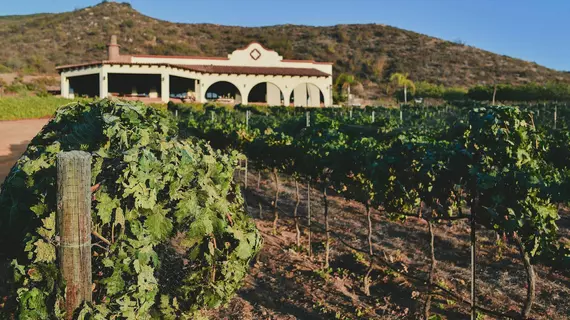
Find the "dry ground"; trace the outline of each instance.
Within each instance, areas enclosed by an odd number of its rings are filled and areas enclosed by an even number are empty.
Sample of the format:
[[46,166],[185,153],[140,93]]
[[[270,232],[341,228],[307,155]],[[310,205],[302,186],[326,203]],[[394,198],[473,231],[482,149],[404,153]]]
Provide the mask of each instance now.
[[0,121],[0,185],[16,161],[22,154],[26,150],[27,146],[31,140],[50,119],[29,119],[31,120]]
[[[271,202],[274,196],[273,182],[265,179],[257,191],[253,175],[249,178],[251,191],[246,192],[249,212],[254,217],[264,239],[264,246],[252,267],[243,287],[229,305],[209,315],[215,319],[419,319],[425,299],[427,271],[429,264],[427,223],[414,218],[403,222],[392,222],[378,212],[373,213],[375,251],[378,255],[373,276],[371,296],[365,296],[362,290],[362,278],[365,273],[367,255],[358,251],[367,249],[364,206],[335,196],[330,197],[330,225],[333,232],[331,247],[331,271],[322,272],[324,253],[322,228],[323,224],[322,192],[312,190],[313,239],[312,244],[315,254],[312,260],[307,256],[306,199],[306,186],[302,185],[300,214],[302,227],[302,249],[296,248],[294,222],[291,216],[294,206],[294,187],[291,181],[284,181],[279,203],[280,213],[279,227],[276,236],[272,231],[273,216]],[[480,306],[517,317],[526,294],[525,272],[518,252],[512,244],[497,245],[496,237],[491,231],[479,230],[478,235],[477,295]],[[437,261],[436,284],[458,294],[467,302],[469,298],[470,273],[469,254],[469,226],[462,221],[449,224],[438,224],[435,230],[435,253]],[[570,273],[540,265],[535,267],[538,276],[536,302],[531,316],[536,319],[570,319]],[[469,305],[437,289],[431,305],[432,313],[444,319],[469,319]],[[569,237],[570,216],[565,211],[561,224],[564,236]],[[259,201],[262,205],[263,217],[259,217]],[[498,316],[484,316],[480,319],[494,319]]]
[[[302,248],[295,248],[294,220],[290,217],[295,203],[293,182],[283,177],[279,203],[280,219],[276,236],[272,232],[273,217],[271,203],[274,196],[274,184],[264,176],[260,189],[256,189],[255,174],[250,174],[250,188],[246,193],[249,213],[254,217],[264,239],[263,249],[254,262],[243,287],[227,306],[209,314],[214,319],[418,319],[425,300],[427,270],[429,265],[427,224],[418,219],[409,219],[405,222],[392,222],[378,212],[373,213],[375,251],[377,255],[370,298],[362,292],[362,278],[365,272],[366,248],[366,226],[363,205],[330,195],[330,224],[333,235],[331,245],[331,270],[323,273],[323,210],[321,192],[313,189],[311,193],[313,218],[313,259],[307,256],[306,199],[306,185],[301,184],[300,222],[302,226]],[[510,244],[498,246],[493,233],[481,229],[478,233],[479,244],[477,274],[479,306],[516,316],[521,307],[526,290],[525,272],[516,249]],[[437,263],[436,284],[457,293],[466,301],[469,297],[469,265],[468,226],[461,222],[437,225],[435,242]],[[536,319],[570,319],[570,276],[568,271],[560,271],[540,265],[535,267],[538,275],[537,296],[532,315]],[[45,119],[0,122],[0,182],[3,179],[29,142],[47,121]],[[447,319],[468,319],[468,305],[439,291],[432,301],[432,313]],[[563,211],[560,226],[564,237],[570,238],[570,213]],[[262,206],[263,217],[259,218],[259,202]]]

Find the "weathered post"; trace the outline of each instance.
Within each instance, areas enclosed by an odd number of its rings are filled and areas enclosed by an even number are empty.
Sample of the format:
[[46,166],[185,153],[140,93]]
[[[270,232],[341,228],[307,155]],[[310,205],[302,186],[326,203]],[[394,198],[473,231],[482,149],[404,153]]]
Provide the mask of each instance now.
[[246,110],[246,129],[249,129],[249,123],[250,111],[248,110]]
[[372,123],[376,122],[375,121],[375,111],[372,111]]
[[555,103],[554,110],[554,129],[558,128],[557,127],[557,106]]
[[74,310],[85,301],[91,302],[92,296],[91,239],[92,226],[91,221],[91,154],[82,151],[61,152],[57,156],[57,228],[60,239],[59,254],[60,270],[66,285],[65,301],[66,319],[72,319]]
[[246,189],[247,191],[248,185],[248,161],[247,156],[245,160],[244,175],[244,189]]
[[309,127],[310,125],[310,112],[308,111],[306,111],[306,127]]
[[310,258],[312,259],[312,241],[311,236],[312,238],[311,221],[311,208],[310,191],[311,193],[310,184],[310,177],[308,177],[307,182],[307,206],[308,234],[308,253]]

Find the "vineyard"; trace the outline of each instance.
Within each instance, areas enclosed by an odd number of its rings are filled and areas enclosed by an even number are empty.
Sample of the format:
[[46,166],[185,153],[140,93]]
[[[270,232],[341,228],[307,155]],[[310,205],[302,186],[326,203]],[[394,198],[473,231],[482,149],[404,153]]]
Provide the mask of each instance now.
[[475,104],[450,106],[352,109],[346,108],[225,107],[168,105],[168,113],[141,105],[103,100],[88,104],[75,103],[58,110],[54,118],[36,137],[6,179],[0,194],[0,253],[3,263],[0,275],[2,301],[0,317],[28,319],[70,318],[63,311],[65,287],[57,267],[59,240],[56,230],[56,157],[61,151],[82,150],[92,155],[90,183],[93,187],[93,300],[81,305],[72,317],[81,319],[138,318],[209,318],[342,319],[456,319],[461,318],[488,319],[568,318],[570,251],[567,204],[570,179],[570,136],[565,119],[570,116],[570,109],[560,103],[514,107]]
[[[427,230],[429,268],[424,276],[424,299],[413,317],[436,318],[430,311],[434,297],[444,296],[459,303],[469,303],[471,316],[485,315],[495,318],[527,318],[531,316],[536,297],[536,264],[545,265],[558,270],[567,270],[570,264],[566,230],[559,230],[560,215],[568,199],[566,192],[568,180],[568,132],[563,119],[567,117],[567,107],[560,105],[526,105],[519,108],[481,105],[422,108],[404,107],[400,110],[377,108],[357,109],[308,109],[239,107],[234,110],[212,107],[201,110],[172,105],[171,109],[178,117],[182,136],[198,136],[209,141],[213,147],[223,150],[238,150],[247,156],[246,170],[268,173],[274,185],[272,200],[272,234],[279,233],[280,214],[285,214],[279,207],[281,179],[294,183],[293,226],[295,237],[292,248],[306,254],[307,259],[314,259],[312,233],[318,230],[323,233],[322,272],[332,274],[331,242],[342,246],[347,235],[330,226],[336,218],[330,209],[329,199],[332,195],[361,204],[359,213],[367,218],[366,244],[353,250],[367,256],[360,289],[365,296],[371,296],[371,286],[379,280],[372,277],[378,264],[390,265],[382,247],[374,244],[374,239],[387,237],[377,233],[379,226],[374,224],[373,213],[389,220],[405,223],[415,222]],[[519,265],[525,270],[526,294],[517,311],[510,309],[489,309],[479,297],[477,279],[480,233],[494,235],[490,245],[500,250],[510,243],[519,252]],[[466,226],[465,234],[470,244],[470,258],[469,301],[435,282],[438,250],[434,245],[434,229],[454,225]],[[321,212],[311,211],[311,202],[307,203],[304,216],[299,215],[299,187],[301,183],[321,191],[313,202],[322,202]],[[322,222],[316,227],[310,225],[316,215],[322,215]],[[301,239],[302,232],[307,239]]]

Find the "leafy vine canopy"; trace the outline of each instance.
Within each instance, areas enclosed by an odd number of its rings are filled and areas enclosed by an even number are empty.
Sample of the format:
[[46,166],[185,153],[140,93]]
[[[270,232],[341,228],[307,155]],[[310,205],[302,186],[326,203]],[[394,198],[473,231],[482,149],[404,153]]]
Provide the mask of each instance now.
[[170,319],[195,317],[202,308],[214,308],[228,301],[239,287],[246,274],[250,259],[260,250],[261,238],[253,222],[245,213],[240,190],[232,181],[239,154],[216,151],[199,139],[177,140],[177,126],[164,112],[139,104],[102,100],[87,104],[74,103],[59,109],[55,116],[32,141],[3,184],[0,196],[0,254],[3,261],[2,274],[10,274],[6,304],[0,311],[4,316],[25,319],[49,319],[65,317],[63,306],[65,287],[58,269],[58,238],[56,232],[56,154],[63,151],[82,150],[92,154],[92,185],[100,185],[95,192],[92,210],[93,230],[111,243],[99,242],[92,250],[93,302],[82,306],[73,317],[98,319],[121,318],[133,319],[156,318]]

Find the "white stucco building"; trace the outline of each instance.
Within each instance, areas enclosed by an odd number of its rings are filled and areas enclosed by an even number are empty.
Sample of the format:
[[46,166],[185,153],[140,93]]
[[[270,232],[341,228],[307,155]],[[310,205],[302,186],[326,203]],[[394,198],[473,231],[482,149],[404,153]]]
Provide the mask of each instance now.
[[275,51],[265,48],[260,43],[252,43],[244,48],[238,49],[225,57],[164,56],[152,55],[121,55],[115,35],[108,46],[108,60],[56,67],[61,76],[61,96],[69,98],[80,95],[105,97],[114,96],[126,99],[138,99],[150,102],[162,102],[186,100],[199,102],[214,101],[230,103],[306,106],[332,106],[332,63],[301,60],[286,60]]

